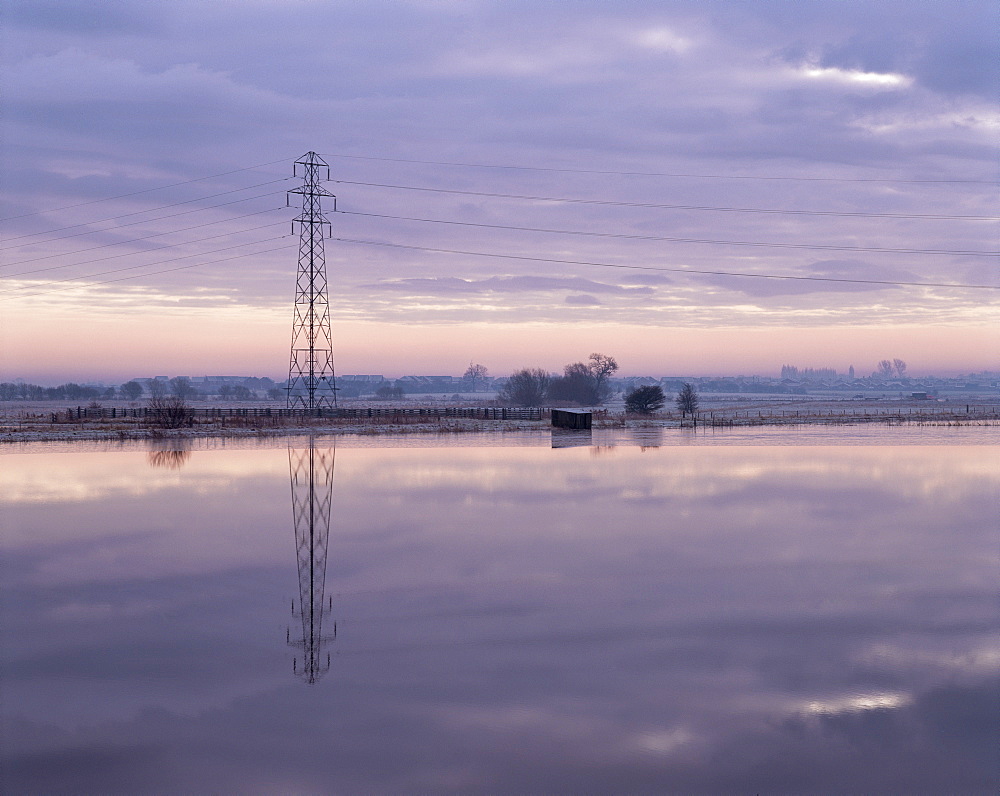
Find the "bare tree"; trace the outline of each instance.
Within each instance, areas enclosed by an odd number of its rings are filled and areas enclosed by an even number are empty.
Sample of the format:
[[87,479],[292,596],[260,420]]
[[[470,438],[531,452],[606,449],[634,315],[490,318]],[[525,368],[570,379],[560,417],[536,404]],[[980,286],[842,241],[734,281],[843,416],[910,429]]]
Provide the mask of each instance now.
[[635,388],[625,397],[625,408],[627,413],[642,414],[650,414],[662,408],[666,401],[666,397],[661,387],[657,385],[646,385]]
[[130,401],[136,401],[143,393],[142,385],[135,381],[131,380],[121,385],[119,391],[122,397]]
[[689,413],[693,416],[697,410],[699,402],[697,394],[692,384],[684,382],[675,400],[676,406],[682,413],[682,417],[686,417]]
[[182,400],[188,399],[196,394],[196,390],[188,377],[179,376],[170,379],[170,387],[174,395]]
[[553,380],[549,387],[549,397],[556,401],[571,401],[581,405],[591,406],[603,403],[610,395],[609,377],[619,368],[614,358],[598,353],[590,354],[589,363],[577,362],[565,366],[563,376]]
[[176,395],[151,396],[149,403],[153,419],[156,424],[164,428],[178,428],[185,424],[190,418],[190,410],[183,398]]
[[463,376],[464,380],[470,383],[473,392],[477,392],[480,384],[485,384],[488,377],[488,371],[487,367],[481,364],[475,364],[470,362],[470,364]]
[[545,399],[549,388],[550,380],[548,373],[541,369],[534,369],[524,368],[511,375],[499,392],[499,397],[501,401],[509,402],[519,406],[540,406]]
[[596,391],[599,403],[610,397],[610,387],[608,383],[611,377],[619,368],[617,361],[613,357],[598,353],[592,353],[589,357],[589,368],[596,382]]
[[877,374],[878,375],[884,378],[892,378],[894,371],[893,363],[889,359],[885,359],[880,361],[879,360]]
[[149,379],[148,385],[149,393],[152,398],[160,398],[166,396],[169,390],[169,386],[167,382],[161,379]]
[[905,378],[906,371],[907,367],[907,363],[898,357],[893,360],[893,368],[896,374],[900,378]]

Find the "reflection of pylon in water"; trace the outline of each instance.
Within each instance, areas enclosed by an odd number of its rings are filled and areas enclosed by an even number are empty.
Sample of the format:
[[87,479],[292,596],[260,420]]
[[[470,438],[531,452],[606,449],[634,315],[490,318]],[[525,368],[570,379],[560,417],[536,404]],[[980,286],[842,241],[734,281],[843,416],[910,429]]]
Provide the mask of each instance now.
[[299,584],[299,602],[292,601],[292,614],[301,620],[301,637],[298,632],[293,636],[289,628],[286,638],[289,645],[301,650],[301,661],[297,655],[293,664],[293,670],[308,683],[314,683],[330,669],[330,654],[323,655],[323,645],[336,637],[336,621],[331,635],[323,636],[323,621],[332,609],[332,599],[325,598],[325,581],[335,454],[334,448],[317,450],[311,438],[308,449],[289,449],[289,465]]

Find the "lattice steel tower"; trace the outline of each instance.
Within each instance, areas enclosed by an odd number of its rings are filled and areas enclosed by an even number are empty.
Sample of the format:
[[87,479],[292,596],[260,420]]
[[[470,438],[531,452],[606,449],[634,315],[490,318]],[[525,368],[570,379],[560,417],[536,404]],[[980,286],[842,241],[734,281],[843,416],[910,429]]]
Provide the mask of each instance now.
[[289,464],[299,586],[299,598],[292,601],[292,614],[301,621],[301,631],[293,635],[289,629],[286,634],[287,643],[301,651],[301,659],[297,656],[293,663],[293,671],[308,683],[313,684],[330,669],[330,655],[323,653],[324,645],[336,638],[336,621],[331,635],[324,635],[323,621],[332,609],[332,599],[325,596],[325,583],[335,456],[335,448],[317,450],[311,438],[308,449],[289,449]]
[[299,230],[299,252],[287,395],[287,408],[304,408],[310,410],[336,407],[337,403],[324,245],[325,234],[331,227],[323,213],[321,202],[323,197],[333,198],[333,210],[336,211],[336,197],[319,184],[331,178],[328,164],[313,151],[295,161],[293,176],[303,176],[303,185],[287,193],[302,195],[301,214],[294,220]]

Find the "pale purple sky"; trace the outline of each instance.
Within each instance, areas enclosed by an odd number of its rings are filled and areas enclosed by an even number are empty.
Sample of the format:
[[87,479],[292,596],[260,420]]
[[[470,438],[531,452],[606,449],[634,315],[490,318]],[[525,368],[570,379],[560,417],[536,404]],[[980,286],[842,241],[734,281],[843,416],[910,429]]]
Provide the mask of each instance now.
[[784,363],[870,372],[879,358],[903,357],[914,373],[1000,369],[996,290],[727,276],[732,273],[998,287],[997,228],[999,8],[995,2],[406,2],[6,2],[3,6],[3,161],[0,380],[115,379],[154,374],[252,373],[281,378],[286,373],[297,250],[284,200],[294,158],[314,149],[330,162],[340,213],[330,215],[335,239],[327,243],[337,367],[340,373],[459,373],[474,359],[498,375],[524,365],[555,369],[598,350],[617,356],[624,373],[775,373]]

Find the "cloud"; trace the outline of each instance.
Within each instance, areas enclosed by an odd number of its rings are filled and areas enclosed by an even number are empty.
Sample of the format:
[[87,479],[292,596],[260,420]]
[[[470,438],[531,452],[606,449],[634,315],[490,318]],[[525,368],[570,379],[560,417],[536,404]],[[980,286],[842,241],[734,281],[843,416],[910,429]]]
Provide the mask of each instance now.
[[97,5],[85,0],[9,0],[4,7],[5,23],[13,27],[23,27],[67,34],[85,34],[92,37],[112,37],[124,34],[131,35],[163,32],[161,9],[152,7],[138,7],[127,0],[106,0]]
[[[1,214],[9,237],[190,201],[289,174],[291,160],[309,149],[326,153],[332,165],[340,207],[372,214],[494,224],[493,229],[342,215],[331,218],[338,237],[417,247],[410,249],[329,243],[327,254],[337,310],[366,320],[420,322],[482,320],[484,307],[496,323],[540,320],[590,324],[586,295],[601,302],[603,320],[620,313],[654,324],[679,317],[701,326],[886,322],[920,317],[929,325],[980,323],[993,305],[991,294],[889,289],[860,285],[616,273],[608,279],[583,263],[858,278],[876,274],[919,274],[919,281],[970,281],[989,258],[859,253],[859,265],[792,250],[532,232],[525,227],[716,241],[994,251],[996,224],[976,220],[888,218],[876,215],[995,215],[994,188],[988,181],[997,158],[995,10],[990,2],[963,2],[960,15],[944,3],[695,3],[463,4],[133,3],[39,2],[11,3],[3,67],[5,161]],[[223,305],[239,301],[248,313],[290,300],[296,260],[281,253],[139,280],[169,301],[207,286]],[[76,261],[77,240],[6,250],[7,262],[43,255],[56,264]],[[872,216],[810,216],[636,207],[645,204],[851,212]],[[206,215],[235,245],[248,237],[233,208]],[[94,319],[114,317],[115,287],[94,287],[87,308]],[[99,240],[113,253],[140,253],[109,229]],[[420,248],[494,252],[507,260],[424,251]],[[403,185],[486,195],[408,191],[380,186]],[[503,195],[560,197],[582,201],[547,202],[512,199]],[[515,261],[517,255],[565,262]],[[83,264],[66,274],[91,275]],[[151,232],[171,228],[165,218]]]
[[[446,295],[460,293],[506,293],[547,292],[567,290],[587,290],[598,293],[639,298],[651,296],[655,291],[649,287],[625,287],[576,277],[496,276],[481,280],[461,279],[453,277],[421,278],[406,278],[365,285],[365,289],[406,292],[415,295]],[[582,303],[570,301],[566,303]]]
[[863,280],[872,282],[919,281],[919,277],[903,269],[859,260],[823,260],[803,263],[794,275],[809,279],[773,279],[726,277],[710,277],[709,282],[747,296],[762,297],[841,293],[869,293],[879,291],[902,289],[892,284],[867,284],[860,282],[821,281],[826,279],[833,280]]
[[592,295],[583,294],[581,295],[570,295],[566,296],[565,301],[566,304],[578,306],[600,306],[602,302]]
[[848,70],[832,67],[823,67],[807,66],[799,69],[797,73],[808,79],[826,81],[876,89],[901,89],[909,86],[912,80],[906,76],[894,73],[867,72],[859,70]]
[[[270,91],[235,81],[230,75],[192,63],[174,64],[162,69],[149,69],[130,59],[107,57],[74,47],[51,54],[29,58],[14,66],[7,78],[10,113],[23,123],[28,122],[68,135],[79,142],[84,139],[100,141],[102,150],[111,154],[114,144],[138,142],[161,147],[170,139],[203,142],[207,136],[229,137],[242,126],[263,123],[268,116],[288,114],[295,103]],[[128,137],[121,142],[102,137],[113,135]]]

